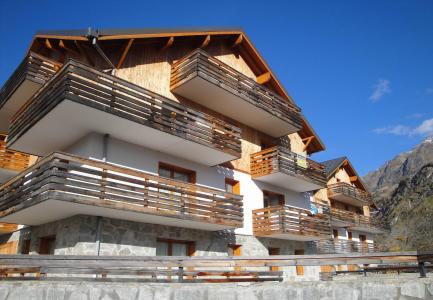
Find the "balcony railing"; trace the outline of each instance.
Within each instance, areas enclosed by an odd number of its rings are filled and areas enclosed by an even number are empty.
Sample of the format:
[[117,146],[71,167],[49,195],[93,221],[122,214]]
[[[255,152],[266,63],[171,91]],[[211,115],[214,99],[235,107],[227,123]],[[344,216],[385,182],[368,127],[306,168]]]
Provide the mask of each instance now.
[[265,236],[286,239],[301,240],[305,241],[321,239],[330,237],[331,228],[330,224],[329,215],[325,214],[317,214],[313,215],[310,211],[303,209],[285,205],[283,206],[274,206],[253,210],[252,214],[254,235],[261,236]]
[[[90,117],[80,119],[79,127],[91,131],[106,133],[113,131],[113,135],[118,135],[122,137],[132,136],[116,124],[122,122],[123,126],[127,126],[125,122],[132,122],[152,129],[153,135],[161,135],[158,131],[179,137],[183,141],[187,141],[190,148],[191,142],[206,146],[221,153],[227,157],[232,159],[240,157],[240,129],[232,124],[164,97],[127,81],[104,73],[75,61],[69,60],[62,68],[13,118],[10,128],[9,139],[11,145],[15,142],[47,115],[56,108],[65,100],[70,100],[80,106],[80,113],[84,107],[88,107],[87,113],[93,112],[101,118],[114,118],[114,116],[121,118],[107,120],[102,129],[100,122],[95,124]],[[148,144],[159,142],[158,137],[145,139],[145,134],[139,131],[131,138],[135,144],[139,139]],[[62,125],[62,120],[46,125],[52,129]],[[178,140],[170,139],[171,144],[179,145]],[[57,150],[49,148],[44,154]],[[66,140],[64,146],[74,141]],[[171,147],[164,146],[164,148],[175,150]],[[65,118],[64,114],[58,118]],[[30,140],[26,145],[30,147]],[[100,113],[106,113],[102,117]],[[161,144],[155,146],[161,148]],[[47,131],[41,129],[42,133]],[[63,112],[68,117],[67,112]],[[62,136],[58,138],[59,142]]]
[[[272,92],[272,91],[200,49],[197,49],[187,56],[181,59],[172,65],[172,71],[170,87],[174,92],[198,102],[238,120],[245,118],[242,122],[255,128],[260,125],[261,119],[265,118],[267,122],[271,122],[272,116],[281,120],[281,132],[275,132],[276,128],[266,128],[265,123],[260,130],[277,137],[297,131],[302,128],[300,109],[294,104]],[[211,88],[216,86],[229,94],[225,94],[217,91],[214,92],[218,95],[219,101],[206,102],[206,95],[209,95]],[[265,113],[261,118],[256,117],[260,114],[252,116],[247,116],[249,107],[248,104]],[[245,105],[242,114],[233,109],[237,105]],[[203,80],[188,88],[185,85],[195,79]],[[198,94],[199,87],[203,87],[203,95]],[[238,97],[234,100],[229,97]],[[223,101],[225,105],[220,106]],[[248,117],[253,119],[248,121]]]
[[371,203],[371,195],[367,192],[357,188],[347,183],[341,182],[337,183],[328,185],[328,198],[338,200],[343,202],[347,202],[351,204],[357,204],[361,206],[368,205]]
[[[326,186],[326,176],[324,170],[324,166],[307,158],[306,158],[280,146],[276,146],[250,155],[251,171],[251,177],[257,179],[264,178],[269,175],[277,173],[284,174],[289,176],[298,178],[299,180],[307,182],[304,189],[302,183],[297,182],[293,182],[293,186],[290,186],[290,181],[288,180],[284,183],[288,185],[286,187],[294,189],[302,189],[298,191],[305,191],[317,189]],[[276,179],[275,184],[279,184]]]
[[363,231],[379,233],[387,230],[386,226],[385,226],[376,218],[359,214],[354,212],[344,210],[340,209],[332,208],[330,209],[331,217],[331,222],[343,223],[347,224],[344,227],[355,229],[358,229]]
[[27,154],[7,149],[6,146],[6,135],[0,135],[0,169],[5,169],[13,171],[20,172],[24,170],[29,166],[30,160],[30,156]]
[[318,254],[329,254],[336,253],[334,254],[353,253],[368,253],[379,252],[378,246],[374,243],[362,242],[350,240],[335,239],[331,240],[322,240],[314,242],[316,246]]
[[[242,196],[237,195],[214,189],[170,179],[110,164],[61,153],[55,153],[46,157],[18,176],[0,186],[0,221],[4,222],[34,225],[45,223],[77,214],[89,214],[119,218],[137,221],[182,227],[199,228],[206,230],[215,230],[242,227],[243,219]],[[56,213],[48,213],[55,208]]]
[[[29,80],[39,85],[40,86],[46,83],[56,72],[61,66],[61,64],[52,60],[32,52],[31,51],[24,59],[8,80],[6,82],[0,90],[0,109],[5,104],[10,97],[19,87],[25,80]],[[22,101],[28,100],[27,98]]]

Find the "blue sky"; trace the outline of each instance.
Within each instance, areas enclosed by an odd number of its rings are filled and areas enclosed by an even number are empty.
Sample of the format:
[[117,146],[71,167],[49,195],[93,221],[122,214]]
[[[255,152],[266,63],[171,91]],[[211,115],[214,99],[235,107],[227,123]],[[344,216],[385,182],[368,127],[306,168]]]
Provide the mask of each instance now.
[[0,49],[0,85],[8,78],[23,57],[33,35],[37,30],[48,29],[140,27],[242,27],[262,54],[285,87],[301,108],[326,145],[327,151],[312,156],[319,161],[344,155],[348,156],[361,175],[378,167],[398,153],[408,150],[429,135],[433,135],[433,1],[425,0],[401,1],[396,0],[382,1],[178,1],[38,1],[2,0],[0,14],[0,34],[2,42]]

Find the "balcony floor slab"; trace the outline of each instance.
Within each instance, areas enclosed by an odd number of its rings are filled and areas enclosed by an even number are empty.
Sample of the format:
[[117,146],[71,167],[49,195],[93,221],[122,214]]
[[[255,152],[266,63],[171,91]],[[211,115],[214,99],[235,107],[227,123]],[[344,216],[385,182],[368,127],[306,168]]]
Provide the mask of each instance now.
[[280,172],[277,172],[269,174],[254,178],[255,180],[268,183],[277,186],[292,190],[298,192],[303,192],[315,190],[323,188],[323,186],[314,183],[302,178],[301,176],[291,175]]
[[184,219],[173,217],[169,217],[125,210],[97,206],[65,201],[49,199],[17,211],[0,218],[0,222],[21,224],[25,225],[34,226],[44,224],[78,215],[89,215],[107,217],[117,219],[146,223],[156,224],[196,229],[208,231],[224,230],[231,227],[223,225]]
[[68,100],[63,100],[40,120],[9,146],[10,150],[11,149],[43,156],[59,149],[65,149],[73,144],[81,138],[92,132],[96,132],[104,134],[109,134],[113,137],[122,140],[148,148],[166,153],[189,160],[212,166],[238,158],[237,157],[210,147],[132,121]]

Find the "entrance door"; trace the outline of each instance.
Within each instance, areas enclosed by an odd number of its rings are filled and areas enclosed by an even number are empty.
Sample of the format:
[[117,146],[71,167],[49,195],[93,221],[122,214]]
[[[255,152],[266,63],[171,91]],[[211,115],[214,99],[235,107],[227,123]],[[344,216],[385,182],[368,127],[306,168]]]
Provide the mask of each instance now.
[[[304,275],[304,266],[296,266],[296,274],[299,275]],[[305,253],[304,249],[298,249],[300,250],[295,250],[295,255],[304,255]]]
[[[280,250],[279,248],[269,247],[268,250],[268,252],[270,256],[273,255],[278,255],[280,254]],[[270,269],[270,271],[279,271],[279,267],[277,266],[271,266]]]

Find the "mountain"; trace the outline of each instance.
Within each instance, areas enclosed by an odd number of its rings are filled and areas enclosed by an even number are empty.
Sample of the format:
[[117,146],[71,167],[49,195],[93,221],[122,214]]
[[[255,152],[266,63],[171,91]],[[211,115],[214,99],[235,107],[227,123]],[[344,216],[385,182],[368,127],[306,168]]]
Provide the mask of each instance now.
[[377,170],[366,175],[363,179],[367,186],[373,194],[373,200],[378,208],[378,217],[392,228],[389,232],[378,238],[379,247],[387,251],[414,250],[433,250],[433,138],[428,138],[409,152],[400,154]]
[[368,173],[363,179],[369,190],[377,197],[381,198],[390,196],[402,179],[411,177],[425,165],[429,163],[433,163],[433,137],[429,137],[410,151],[398,155],[394,158],[386,163],[381,167],[378,170]]

